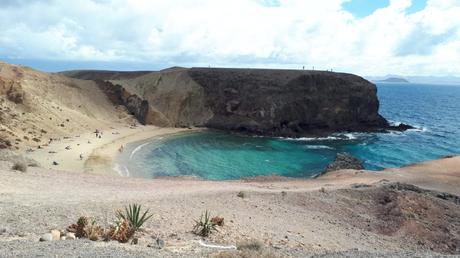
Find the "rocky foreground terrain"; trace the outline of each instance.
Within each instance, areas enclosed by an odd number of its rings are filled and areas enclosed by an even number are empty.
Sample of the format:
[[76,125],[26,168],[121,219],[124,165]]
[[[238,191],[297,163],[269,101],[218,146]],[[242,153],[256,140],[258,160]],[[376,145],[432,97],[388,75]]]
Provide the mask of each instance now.
[[[180,179],[162,179],[150,180],[48,170],[30,167],[27,172],[11,171],[9,162],[0,162],[0,256],[13,257],[89,257],[255,257],[446,257],[450,255],[460,255],[460,202],[458,185],[460,181],[460,156],[395,170],[389,170],[379,173],[351,170],[332,172],[314,180],[297,180],[278,178],[261,178],[242,181],[217,182]],[[90,241],[85,239],[39,242],[40,236],[54,229],[64,231],[81,216],[90,216],[103,226],[113,223],[116,210],[130,203],[139,203],[152,212],[154,217],[144,225],[144,230],[138,234],[138,244],[97,241]],[[224,218],[224,225],[205,239],[191,233],[195,221],[205,210]],[[237,246],[240,250],[229,250],[204,246],[204,245]],[[158,247],[157,238],[164,242],[164,246]]]

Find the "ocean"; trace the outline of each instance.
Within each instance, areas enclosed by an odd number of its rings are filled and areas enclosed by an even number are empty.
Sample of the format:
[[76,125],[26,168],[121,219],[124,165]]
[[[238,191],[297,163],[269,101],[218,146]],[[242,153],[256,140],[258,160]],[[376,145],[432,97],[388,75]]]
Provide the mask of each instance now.
[[380,104],[380,113],[392,123],[407,123],[417,128],[403,132],[379,133],[338,133],[328,137],[291,139],[246,136],[238,134],[213,131],[190,133],[135,143],[128,145],[116,165],[120,175],[151,178],[163,176],[194,176],[212,180],[225,180],[256,176],[273,175],[292,177],[309,178],[321,172],[335,157],[337,152],[348,152],[362,160],[366,169],[375,170],[397,167],[450,155],[460,154],[460,86],[451,86],[413,84],[377,83]]

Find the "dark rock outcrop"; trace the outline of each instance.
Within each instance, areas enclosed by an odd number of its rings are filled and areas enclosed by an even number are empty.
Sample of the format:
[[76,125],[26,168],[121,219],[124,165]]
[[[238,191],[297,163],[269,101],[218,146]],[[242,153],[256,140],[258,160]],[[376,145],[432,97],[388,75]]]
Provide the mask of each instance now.
[[407,124],[401,123],[396,126],[393,126],[389,129],[397,131],[405,131],[410,129],[414,129],[416,128]]
[[332,171],[340,170],[345,169],[349,169],[362,170],[364,169],[363,162],[355,157],[347,153],[337,153],[336,159],[326,167],[325,173]]
[[146,115],[148,111],[148,102],[142,99],[135,94],[131,94],[120,85],[116,84],[112,84],[110,81],[94,80],[98,86],[107,96],[112,103],[116,105],[120,105],[125,106],[129,113],[135,117],[141,124],[146,124]]
[[212,110],[213,116],[206,122],[205,126],[214,128],[236,130],[265,135],[290,136],[298,136],[308,134],[328,133],[338,131],[364,131],[387,127],[387,122],[378,113],[379,104],[376,94],[376,86],[356,75],[327,72],[312,71],[237,69],[217,69],[193,68],[187,71],[191,78],[205,90],[205,105]]
[[[403,130],[408,128],[391,126],[383,117],[378,114],[379,104],[376,94],[377,90],[375,85],[358,76],[350,74],[317,71],[250,69],[196,68],[175,68],[146,74],[140,73],[138,77],[122,80],[113,80],[112,83],[98,81],[99,87],[104,90],[112,102],[126,106],[129,111],[136,116],[141,123],[162,126],[182,127],[195,126],[237,131],[262,135],[295,137],[307,135],[323,135],[340,131],[368,131]],[[74,73],[69,76],[80,78],[108,77],[99,75],[97,71],[93,74],[83,73]]]

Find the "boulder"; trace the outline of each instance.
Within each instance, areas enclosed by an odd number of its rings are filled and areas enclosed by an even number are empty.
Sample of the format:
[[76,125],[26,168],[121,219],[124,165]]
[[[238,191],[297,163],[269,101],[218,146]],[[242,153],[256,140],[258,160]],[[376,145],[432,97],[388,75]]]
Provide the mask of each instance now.
[[349,169],[362,170],[364,169],[363,162],[355,157],[347,153],[338,153],[335,160],[327,166],[325,172],[327,172],[345,169]]
[[46,241],[53,241],[53,235],[51,233],[47,233],[45,234],[44,234],[40,237],[39,241],[43,242]]
[[65,238],[66,236],[66,240],[75,240],[76,238],[75,233],[69,232],[67,234],[66,232]]
[[51,234],[53,238],[53,240],[60,240],[61,236],[61,232],[60,231],[55,229],[56,230],[51,230]]

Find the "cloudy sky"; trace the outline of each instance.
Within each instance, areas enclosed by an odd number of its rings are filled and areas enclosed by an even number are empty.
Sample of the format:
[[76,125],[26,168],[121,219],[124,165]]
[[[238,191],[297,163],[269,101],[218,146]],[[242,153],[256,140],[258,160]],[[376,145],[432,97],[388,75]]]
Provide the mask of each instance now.
[[43,70],[52,71],[80,68],[115,69],[159,69],[171,66],[213,66],[299,68],[329,69],[366,75],[400,74],[405,75],[460,75],[460,0],[241,0],[74,0],[70,1],[52,0],[0,0],[0,60],[27,65]]

